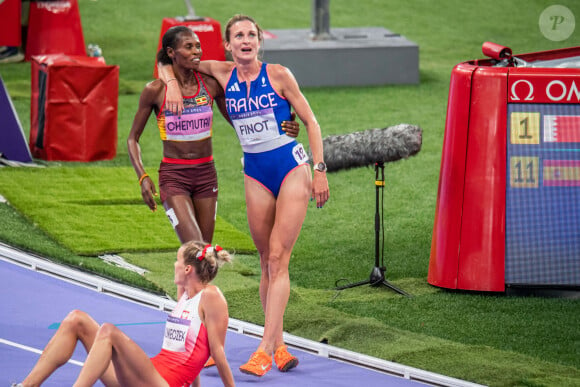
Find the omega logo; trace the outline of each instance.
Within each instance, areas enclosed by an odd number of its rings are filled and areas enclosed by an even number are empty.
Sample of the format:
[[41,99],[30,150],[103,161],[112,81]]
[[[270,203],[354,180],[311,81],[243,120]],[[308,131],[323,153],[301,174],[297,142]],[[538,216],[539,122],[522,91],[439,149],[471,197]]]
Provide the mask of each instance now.
[[[570,102],[575,97],[576,100],[580,102],[580,92],[574,80],[567,85],[564,81],[558,80],[552,80],[546,85],[545,92],[546,97],[550,100],[556,102],[564,100]],[[534,101],[534,86],[529,80],[520,79],[513,83],[511,89],[511,99],[515,101],[519,101],[521,100],[520,96],[525,96],[524,101]],[[518,91],[517,89],[520,83],[527,86],[527,91],[525,90],[525,86],[520,86]]]
[[518,95],[516,93],[516,88],[519,83],[523,83],[527,85],[528,87],[528,95],[523,99],[526,101],[531,101],[535,98],[533,97],[534,89],[533,85],[530,81],[526,80],[519,80],[515,82],[514,82],[511,89],[512,97],[513,100],[519,101],[520,99]]

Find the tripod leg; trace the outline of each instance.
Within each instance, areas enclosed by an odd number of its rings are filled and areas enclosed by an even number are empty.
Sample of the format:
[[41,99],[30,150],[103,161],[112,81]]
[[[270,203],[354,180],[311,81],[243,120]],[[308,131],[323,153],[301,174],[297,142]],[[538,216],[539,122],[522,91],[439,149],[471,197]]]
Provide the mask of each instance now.
[[335,288],[335,290],[342,290],[344,289],[356,287],[369,284],[371,283],[370,280],[364,280],[358,282],[345,285],[341,286]]
[[407,297],[411,297],[411,295],[389,283],[389,282],[385,280],[381,283],[396,292]]

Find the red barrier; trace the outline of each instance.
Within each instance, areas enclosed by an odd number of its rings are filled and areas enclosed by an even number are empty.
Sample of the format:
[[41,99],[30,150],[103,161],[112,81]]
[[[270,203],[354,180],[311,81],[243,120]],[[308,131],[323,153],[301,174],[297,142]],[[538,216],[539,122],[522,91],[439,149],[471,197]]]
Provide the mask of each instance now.
[[32,58],[31,91],[31,126],[29,144],[30,150],[35,157],[47,160],[76,161],[94,161],[115,158],[117,146],[117,116],[119,67],[105,65],[103,58],[61,55],[36,56]]
[[[220,23],[214,19],[208,18],[203,18],[200,20],[180,20],[173,18],[163,18],[157,51],[162,48],[162,40],[163,36],[168,29],[175,26],[181,25],[189,27],[192,31],[196,33],[200,40],[202,48],[202,60],[216,60],[225,61],[225,51],[222,36]],[[157,79],[157,68],[155,63],[153,77]]]
[[28,35],[26,46],[25,60],[29,61],[32,56],[39,55],[56,54],[79,55],[86,55],[86,51],[78,5],[77,0],[62,0],[60,1],[38,1],[30,3]]
[[21,46],[21,0],[5,0],[0,2],[0,46],[6,46],[17,47]]

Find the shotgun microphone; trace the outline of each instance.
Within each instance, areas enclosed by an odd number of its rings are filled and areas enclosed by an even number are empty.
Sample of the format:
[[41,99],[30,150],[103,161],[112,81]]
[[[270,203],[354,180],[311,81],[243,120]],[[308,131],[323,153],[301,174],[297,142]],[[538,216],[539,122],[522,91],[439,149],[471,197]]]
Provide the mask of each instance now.
[[372,129],[341,135],[329,136],[323,139],[324,160],[329,172],[383,163],[392,162],[415,155],[420,151],[422,143],[422,129],[416,125],[404,124],[399,124],[391,127]]

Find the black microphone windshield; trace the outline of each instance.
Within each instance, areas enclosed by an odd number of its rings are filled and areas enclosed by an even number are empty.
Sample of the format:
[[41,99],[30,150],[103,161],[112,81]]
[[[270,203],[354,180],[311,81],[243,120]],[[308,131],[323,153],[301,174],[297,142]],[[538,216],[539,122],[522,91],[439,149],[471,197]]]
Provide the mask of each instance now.
[[324,159],[329,172],[371,165],[396,161],[416,154],[420,151],[422,143],[422,131],[420,127],[408,124],[400,124],[380,129],[373,129],[341,135],[329,136],[323,139]]

